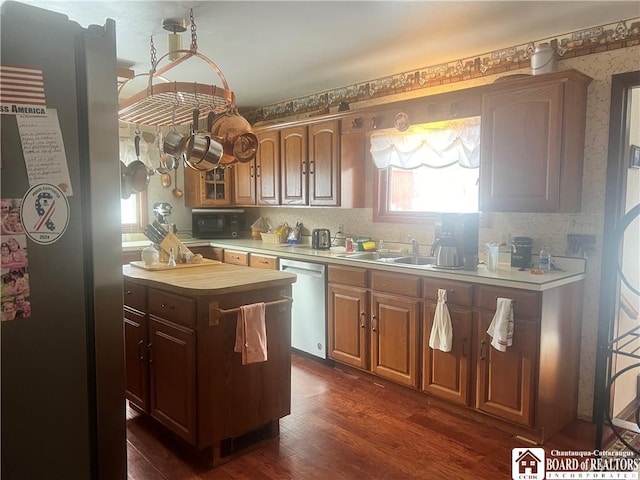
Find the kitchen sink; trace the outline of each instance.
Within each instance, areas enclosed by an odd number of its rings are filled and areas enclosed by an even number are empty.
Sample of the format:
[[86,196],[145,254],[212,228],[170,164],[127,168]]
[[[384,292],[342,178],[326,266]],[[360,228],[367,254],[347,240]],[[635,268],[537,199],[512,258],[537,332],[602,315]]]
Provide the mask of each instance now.
[[344,255],[343,258],[359,260],[364,260],[407,265],[430,265],[435,263],[435,257],[432,257],[424,255],[413,255],[400,253],[386,252],[360,252]]
[[387,252],[358,252],[360,253],[355,253],[344,255],[345,258],[361,260],[380,261],[394,263],[398,259],[407,257],[406,254]]
[[428,256],[422,255],[414,255],[410,256],[406,256],[396,259],[393,263],[416,265],[430,265],[435,264],[435,257]]

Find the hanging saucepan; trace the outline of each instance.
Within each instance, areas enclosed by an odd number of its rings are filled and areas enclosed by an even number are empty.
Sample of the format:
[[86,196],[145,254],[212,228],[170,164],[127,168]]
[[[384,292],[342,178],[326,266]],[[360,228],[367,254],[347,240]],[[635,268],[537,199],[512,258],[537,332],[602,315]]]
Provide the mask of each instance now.
[[207,135],[200,133],[196,133],[191,136],[187,143],[187,150],[184,157],[185,164],[191,169],[199,171],[206,171],[211,170],[217,167],[223,152],[222,145],[214,139]]
[[120,166],[121,188],[121,199],[127,199],[131,196],[132,192],[132,180],[128,166],[124,162],[120,161]]

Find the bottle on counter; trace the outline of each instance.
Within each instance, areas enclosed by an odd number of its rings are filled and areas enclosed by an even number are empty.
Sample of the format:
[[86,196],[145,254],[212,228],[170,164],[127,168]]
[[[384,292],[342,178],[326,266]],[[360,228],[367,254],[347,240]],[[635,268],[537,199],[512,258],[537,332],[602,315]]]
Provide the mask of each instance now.
[[170,254],[168,264],[168,266],[176,266],[175,256],[174,254],[174,250],[172,247],[170,250]]
[[540,270],[547,271],[551,271],[551,256],[549,247],[545,245],[539,252],[539,263],[538,265]]

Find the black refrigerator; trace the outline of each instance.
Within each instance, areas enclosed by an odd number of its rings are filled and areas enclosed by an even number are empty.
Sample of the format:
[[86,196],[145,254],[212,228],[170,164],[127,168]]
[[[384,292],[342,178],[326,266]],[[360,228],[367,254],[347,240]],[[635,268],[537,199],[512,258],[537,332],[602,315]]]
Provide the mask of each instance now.
[[84,28],[60,14],[14,2],[1,4],[0,97],[2,232],[2,275],[1,368],[1,478],[9,480],[30,479],[126,479],[126,442],[122,313],[122,264],[120,218],[120,178],[118,156],[117,73],[114,21],[106,19],[104,25]]

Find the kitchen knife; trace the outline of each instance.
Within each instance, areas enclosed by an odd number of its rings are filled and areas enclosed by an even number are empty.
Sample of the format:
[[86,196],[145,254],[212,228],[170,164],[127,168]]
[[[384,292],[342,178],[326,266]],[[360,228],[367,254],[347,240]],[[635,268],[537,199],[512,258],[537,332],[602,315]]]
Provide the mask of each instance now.
[[155,219],[151,225],[150,225],[153,230],[157,233],[158,237],[162,240],[166,237],[167,233],[167,230],[156,220]]
[[158,235],[156,231],[150,226],[152,225],[148,225],[144,228],[143,232],[147,238],[156,244],[159,244],[162,240]]

